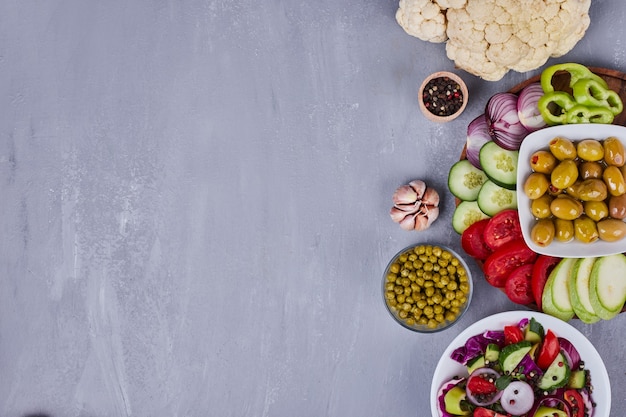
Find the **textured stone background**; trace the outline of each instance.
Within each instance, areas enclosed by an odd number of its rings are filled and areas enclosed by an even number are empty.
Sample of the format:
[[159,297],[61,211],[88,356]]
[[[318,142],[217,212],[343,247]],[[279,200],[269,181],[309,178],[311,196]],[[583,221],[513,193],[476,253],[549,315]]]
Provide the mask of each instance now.
[[[417,109],[416,88],[428,73],[454,69],[441,44],[429,44],[406,35],[393,19],[398,2],[386,0],[256,1],[197,0],[67,1],[3,0],[0,7],[0,414],[9,417],[40,413],[53,417],[78,416],[427,416],[431,377],[442,351],[464,327],[491,314],[516,308],[504,295],[488,286],[472,262],[477,289],[470,310],[457,327],[431,336],[412,334],[391,321],[384,308],[379,288],[383,268],[395,252],[412,243],[430,241],[461,248],[450,224],[454,203],[446,188],[447,171],[460,154],[468,122],[481,112],[488,97],[535,75],[510,73],[501,82],[489,83],[464,73],[471,95],[467,110],[458,120],[442,126],[427,122]],[[619,0],[595,0],[591,9],[592,23],[585,38],[565,57],[548,62],[574,61],[626,71],[626,3]],[[428,232],[404,232],[387,216],[394,188],[414,178],[422,178],[442,193],[441,216]],[[608,367],[613,389],[613,416],[626,409],[623,334],[626,316],[589,326],[573,322],[594,343]]]

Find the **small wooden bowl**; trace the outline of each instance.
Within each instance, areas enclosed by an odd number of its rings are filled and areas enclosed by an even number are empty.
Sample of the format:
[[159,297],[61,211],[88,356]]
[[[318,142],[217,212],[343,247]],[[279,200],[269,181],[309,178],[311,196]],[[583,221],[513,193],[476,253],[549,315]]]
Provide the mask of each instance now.
[[[443,71],[439,71],[428,76],[422,83],[419,89],[418,98],[419,107],[426,118],[434,122],[443,123],[453,120],[459,116],[464,110],[468,101],[468,90],[464,81],[457,75],[451,72]],[[442,116],[435,114],[428,109],[424,101],[424,91],[429,82],[438,78],[448,78],[458,84],[460,88],[458,92],[461,94],[462,102],[461,106],[453,113],[448,115]]]

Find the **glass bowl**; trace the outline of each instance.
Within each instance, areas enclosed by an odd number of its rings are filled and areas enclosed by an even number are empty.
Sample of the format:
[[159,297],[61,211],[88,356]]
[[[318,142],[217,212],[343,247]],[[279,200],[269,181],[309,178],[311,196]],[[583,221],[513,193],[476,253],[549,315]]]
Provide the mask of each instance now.
[[385,269],[382,279],[382,297],[387,310],[396,322],[407,329],[421,333],[433,333],[449,328],[463,316],[470,304],[473,291],[471,272],[465,260],[453,250],[445,246],[427,243],[419,243],[404,248],[393,257]]

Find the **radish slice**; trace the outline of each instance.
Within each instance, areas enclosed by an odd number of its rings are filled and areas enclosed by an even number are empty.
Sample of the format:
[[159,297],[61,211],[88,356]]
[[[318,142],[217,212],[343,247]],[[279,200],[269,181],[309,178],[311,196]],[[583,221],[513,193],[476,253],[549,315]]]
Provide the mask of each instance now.
[[533,407],[534,401],[534,393],[532,388],[528,383],[521,381],[513,381],[503,390],[500,402],[503,409],[508,413],[515,415],[523,415],[529,411]]

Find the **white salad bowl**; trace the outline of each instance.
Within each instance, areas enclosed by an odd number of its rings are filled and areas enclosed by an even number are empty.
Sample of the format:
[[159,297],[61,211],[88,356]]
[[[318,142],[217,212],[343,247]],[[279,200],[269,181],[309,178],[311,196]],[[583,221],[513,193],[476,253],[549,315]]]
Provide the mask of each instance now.
[[593,399],[596,404],[594,411],[594,417],[609,417],[611,408],[611,391],[610,382],[606,368],[598,352],[588,339],[574,327],[563,321],[547,314],[529,311],[511,311],[496,314],[485,318],[468,327],[456,337],[443,353],[435,369],[432,381],[430,396],[431,400],[431,412],[433,417],[442,417],[439,408],[437,394],[442,385],[456,376],[462,376],[467,374],[467,367],[452,359],[451,355],[454,350],[463,345],[471,337],[489,330],[502,330],[504,326],[516,324],[523,319],[533,318],[541,324],[547,332],[549,328],[559,337],[563,337],[569,340],[580,354],[581,360],[585,362],[585,368],[589,370],[593,391]]
[[529,134],[522,142],[519,152],[517,179],[517,194],[518,210],[523,237],[526,243],[534,252],[545,255],[559,257],[574,257],[578,258],[603,256],[626,252],[626,238],[616,242],[608,242],[599,240],[591,243],[585,243],[575,240],[564,243],[555,240],[545,247],[537,245],[531,238],[531,230],[536,221],[530,210],[531,201],[524,192],[524,183],[532,171],[530,164],[530,158],[534,152],[543,149],[547,150],[552,139],[558,136],[564,137],[574,142],[589,138],[600,140],[613,136],[617,138],[626,146],[626,127],[617,125],[601,124],[579,124],[571,125],[556,126],[542,129]]

